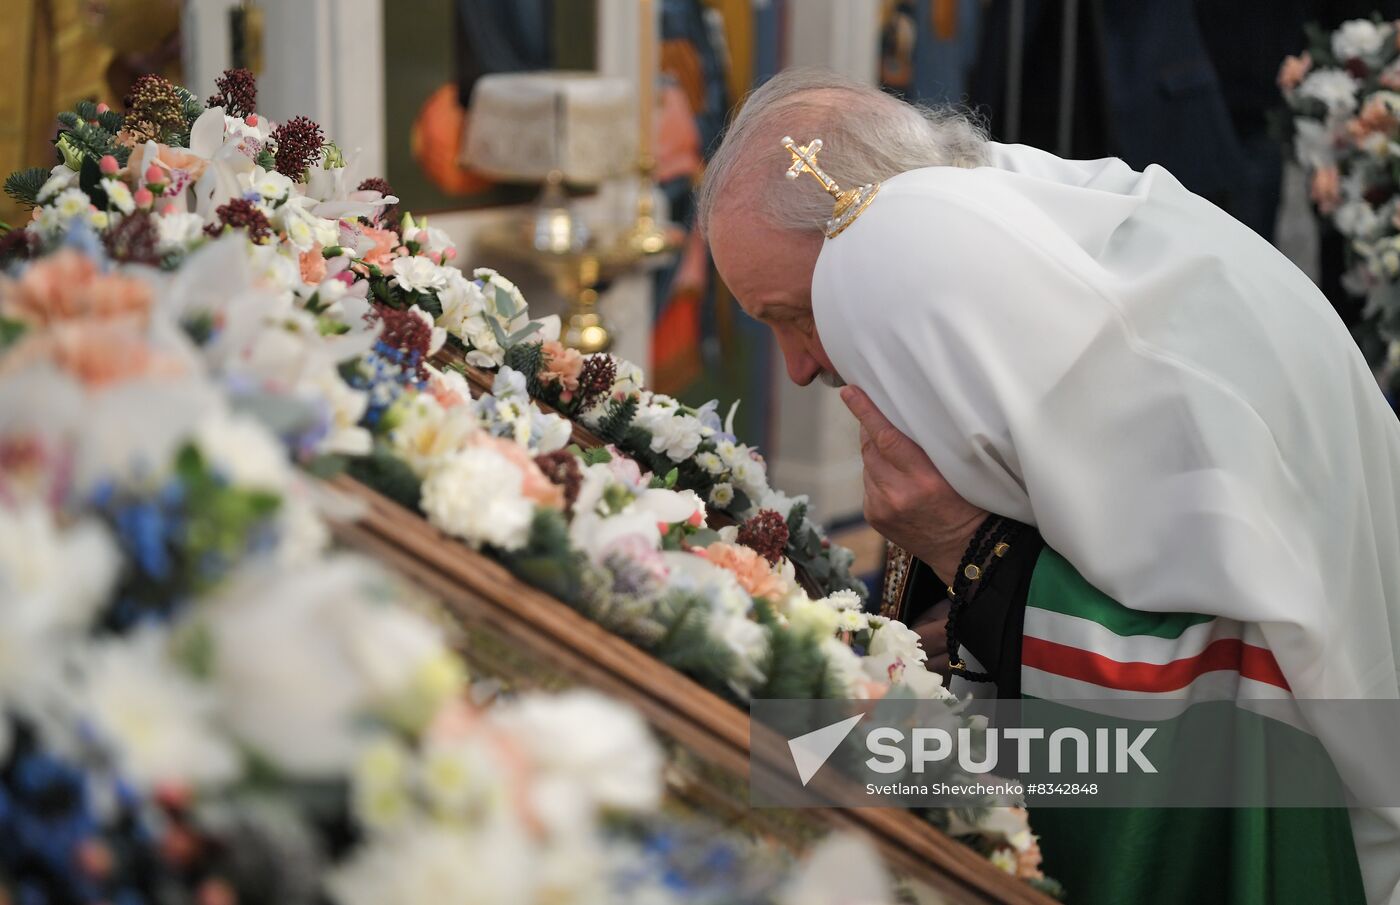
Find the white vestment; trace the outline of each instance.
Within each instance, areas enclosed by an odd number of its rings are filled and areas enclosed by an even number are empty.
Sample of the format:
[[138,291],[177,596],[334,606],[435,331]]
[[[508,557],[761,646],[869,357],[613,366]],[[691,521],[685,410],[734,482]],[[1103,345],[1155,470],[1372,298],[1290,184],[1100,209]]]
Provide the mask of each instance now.
[[[920,445],[960,495],[984,509],[1037,526],[1046,541],[1096,587],[1133,610],[1207,613],[1258,625],[1297,699],[1400,697],[1400,428],[1350,335],[1318,289],[1274,247],[1153,165],[1140,174],[1118,160],[1068,162],[1028,147],[993,145],[991,166],[972,169],[941,167],[907,172],[885,182],[874,201],[847,230],[825,242],[813,275],[812,300],[818,335],[840,375],[865,391],[892,423]],[[1369,902],[1400,901],[1400,816],[1395,809],[1357,809],[1351,819]]]

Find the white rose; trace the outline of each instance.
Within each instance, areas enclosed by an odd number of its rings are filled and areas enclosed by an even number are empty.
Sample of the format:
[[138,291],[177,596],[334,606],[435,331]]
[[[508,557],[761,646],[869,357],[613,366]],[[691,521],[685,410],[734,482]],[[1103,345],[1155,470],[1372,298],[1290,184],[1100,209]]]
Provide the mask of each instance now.
[[1314,99],[1323,103],[1331,114],[1337,115],[1349,114],[1356,110],[1358,83],[1350,74],[1338,69],[1320,69],[1312,72],[1303,79],[1296,92],[1300,96]]
[[1334,55],[1340,60],[1344,62],[1354,59],[1369,59],[1379,54],[1389,35],[1389,28],[1380,26],[1368,19],[1355,19],[1343,23],[1332,35],[1331,44]]
[[495,288],[500,288],[507,292],[515,303],[517,314],[523,314],[527,309],[527,303],[523,295],[515,284],[491,268],[476,268],[473,272],[473,277],[485,283],[492,290],[487,294],[493,311],[495,308]]
[[891,620],[873,632],[867,654],[873,657],[890,653],[912,662],[923,663],[927,658],[926,652],[922,649],[919,635],[900,622]]
[[567,419],[551,413],[545,413],[534,410],[534,433],[536,437],[535,451],[539,454],[547,454],[563,449],[568,446],[572,439],[572,423]]
[[394,278],[396,283],[406,291],[426,292],[434,292],[447,286],[448,282],[447,268],[440,267],[424,256],[411,256],[396,259],[394,263]]
[[443,311],[436,323],[455,336],[463,337],[468,319],[483,314],[486,309],[486,299],[480,287],[464,278],[459,272],[453,268],[447,279],[445,287],[439,291],[438,298]]
[[672,461],[682,462],[694,454],[702,439],[700,420],[692,416],[673,414],[672,410],[665,408],[655,408],[637,417],[638,423],[652,434],[651,448],[653,452],[666,454]]
[[434,525],[478,548],[485,543],[507,551],[521,549],[528,541],[535,506],[523,496],[523,477],[514,464],[496,451],[483,447],[466,450],[443,463],[422,483],[422,508]]

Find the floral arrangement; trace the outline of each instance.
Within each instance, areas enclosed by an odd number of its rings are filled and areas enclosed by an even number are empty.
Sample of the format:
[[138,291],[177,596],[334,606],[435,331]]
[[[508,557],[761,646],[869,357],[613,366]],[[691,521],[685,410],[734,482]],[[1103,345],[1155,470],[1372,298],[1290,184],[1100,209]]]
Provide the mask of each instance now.
[[[113,630],[145,626],[149,609],[168,620],[173,603],[223,587],[243,550],[317,550],[317,520],[276,492],[256,493],[289,460],[320,476],[341,470],[419,513],[448,536],[498,558],[518,574],[702,683],[731,697],[874,697],[897,694],[955,701],[925,664],[916,634],[900,624],[866,612],[846,554],[828,546],[805,516],[805,504],[769,488],[761,456],[732,437],[711,405],[697,410],[644,390],[638,369],[608,355],[581,357],[560,345],[558,320],[532,321],[518,288],[493,270],[461,271],[448,236],[408,215],[395,219],[397,200],[383,180],[352,178],[353,162],[303,117],[277,125],[254,113],[255,85],[246,73],[230,71],[207,108],[185,91],[158,79],[139,82],[125,114],[85,105],[63,116],[57,167],[12,176],[6,189],[36,205],[31,223],[0,238],[0,256],[27,264],[0,294],[0,379],[44,368],[92,394],[118,393],[167,421],[178,408],[174,397],[202,383],[216,399],[191,406],[198,413],[224,412],[223,433],[198,423],[144,428],[141,442],[214,430],[213,440],[162,456],[136,455],[137,486],[146,490],[163,462],[182,479],[168,495],[132,497],[119,480],[101,494],[83,484],[82,507],[110,507],[112,524],[131,524],[152,555],[188,536],[197,546],[134,586],[102,619]],[[474,398],[462,373],[433,364],[449,340],[477,367],[495,370],[491,392]],[[614,445],[589,451],[570,446],[567,415],[592,426]],[[233,527],[194,531],[183,506],[204,499]],[[831,589],[814,598],[797,582],[796,563]],[[1011,846],[1007,833],[987,832],[993,848]],[[178,637],[213,638],[214,629],[186,629]],[[134,440],[92,447],[136,451]],[[421,734],[436,723],[424,717],[411,727]],[[715,511],[730,516],[727,527],[710,523]],[[403,732],[403,720],[373,712]]]
[[[297,383],[256,389],[208,369],[209,349],[199,350],[168,318],[171,288],[65,249],[30,265],[17,280],[0,279],[0,309],[19,329],[0,353],[0,895],[13,902],[335,903],[537,902],[776,903],[810,879],[710,826],[660,815],[663,753],[636,712],[590,691],[524,695],[481,707],[468,703],[466,673],[426,602],[368,560],[328,550],[324,492],[291,463],[305,435]],[[333,432],[317,431],[313,444],[342,445]]]
[[1309,51],[1284,59],[1277,80],[1292,116],[1292,140],[1295,157],[1308,174],[1311,198],[1319,214],[1348,240],[1349,266],[1343,282],[1348,292],[1366,299],[1360,343],[1374,365],[1400,364],[1400,169],[1400,31],[1395,23],[1360,19],[1345,22],[1332,34],[1311,27]]

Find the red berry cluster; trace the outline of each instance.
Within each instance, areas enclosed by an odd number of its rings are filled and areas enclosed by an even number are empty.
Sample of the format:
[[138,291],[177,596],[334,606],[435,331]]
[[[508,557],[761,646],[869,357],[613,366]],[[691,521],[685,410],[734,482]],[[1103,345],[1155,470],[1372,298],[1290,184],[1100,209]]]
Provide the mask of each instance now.
[[616,379],[616,363],[609,354],[594,354],[586,359],[580,373],[578,387],[575,397],[578,401],[580,411],[591,407],[600,399],[609,393]]
[[161,263],[162,257],[159,251],[159,227],[149,211],[138,210],[123,217],[102,235],[102,240],[107,253],[115,261],[157,266]]
[[252,72],[244,68],[226,69],[215,81],[217,92],[208,98],[206,107],[222,107],[226,115],[242,118],[256,113],[257,89],[256,79]]
[[401,363],[412,367],[415,377],[421,381],[428,378],[427,365],[432,339],[432,325],[422,317],[407,310],[396,309],[376,302],[367,317],[378,320],[382,325],[380,340],[383,344],[399,352],[402,356]]
[[320,157],[324,141],[322,129],[317,123],[304,116],[296,116],[276,128],[270,136],[276,144],[275,169],[280,173],[297,182],[305,182],[307,168]]
[[216,222],[208,225],[205,230],[208,235],[215,237],[221,235],[226,228],[245,230],[250,240],[258,244],[265,244],[273,238],[272,227],[263,212],[252,202],[242,198],[235,198],[215,209]]
[[582,480],[582,470],[577,456],[567,450],[560,450],[555,452],[536,457],[535,462],[547,479],[564,490],[566,505],[566,510],[571,513],[579,493]]
[[777,564],[784,555],[789,537],[789,531],[785,520],[776,510],[764,509],[741,525],[737,537],[739,543],[752,549],[773,564]]

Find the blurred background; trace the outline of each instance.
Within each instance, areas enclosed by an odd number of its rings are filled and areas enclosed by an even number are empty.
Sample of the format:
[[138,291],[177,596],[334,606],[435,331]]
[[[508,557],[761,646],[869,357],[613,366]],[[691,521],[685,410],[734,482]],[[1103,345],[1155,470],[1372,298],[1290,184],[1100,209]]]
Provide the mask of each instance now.
[[[521,284],[535,311],[572,316],[586,342],[611,342],[614,351],[645,366],[655,388],[696,404],[717,397],[722,414],[738,398],[737,431],[767,451],[774,486],[813,496],[815,512],[858,552],[865,572],[879,569],[879,541],[861,527],[860,461],[854,426],[834,393],[790,386],[763,328],[745,318],[716,276],[693,224],[691,192],[728,116],[746,93],[786,66],[821,66],[872,83],[917,102],[965,104],[983,117],[993,137],[1080,158],[1119,156],[1138,168],[1157,162],[1277,245],[1322,286],[1348,324],[1360,321],[1363,302],[1343,289],[1345,239],[1313,215],[1305,175],[1285,147],[1290,117],[1277,83],[1282,59],[1307,47],[1307,24],[1329,31],[1351,18],[1400,17],[1400,2],[1314,2],[1303,0],[532,0],[0,0],[0,171],[52,163],[53,112],[84,98],[118,104],[137,75],[154,71],[206,93],[224,68],[246,65],[259,77],[261,110],[278,120],[305,113],[337,137],[363,176],[384,174],[402,203],[459,242],[464,266],[494,266]],[[15,223],[23,214],[4,199],[0,219]]]

